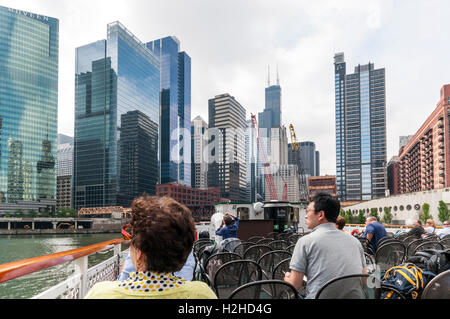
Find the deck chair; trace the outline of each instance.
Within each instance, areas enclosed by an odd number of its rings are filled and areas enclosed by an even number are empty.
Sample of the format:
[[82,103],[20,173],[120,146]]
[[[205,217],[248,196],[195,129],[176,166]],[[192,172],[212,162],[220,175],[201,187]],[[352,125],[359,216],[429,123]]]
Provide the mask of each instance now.
[[263,280],[249,283],[239,287],[230,294],[229,299],[294,299],[301,299],[296,289],[290,284],[284,281],[280,280],[275,280]]

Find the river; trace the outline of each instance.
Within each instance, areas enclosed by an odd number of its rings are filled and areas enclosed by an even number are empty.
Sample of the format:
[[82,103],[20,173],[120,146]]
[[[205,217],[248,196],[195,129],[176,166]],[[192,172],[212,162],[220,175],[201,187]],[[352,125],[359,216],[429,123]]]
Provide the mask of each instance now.
[[[106,241],[113,239],[120,238],[121,234],[110,233],[105,234],[77,234],[69,235],[65,234],[57,235],[0,235],[0,264],[65,251]],[[69,262],[46,269],[18,278],[0,284],[0,299],[17,299],[30,298],[39,293],[61,282],[70,276],[74,271],[75,267],[73,263]],[[105,260],[113,255],[112,249],[109,252],[97,253],[88,257],[88,267],[91,267],[100,262]]]

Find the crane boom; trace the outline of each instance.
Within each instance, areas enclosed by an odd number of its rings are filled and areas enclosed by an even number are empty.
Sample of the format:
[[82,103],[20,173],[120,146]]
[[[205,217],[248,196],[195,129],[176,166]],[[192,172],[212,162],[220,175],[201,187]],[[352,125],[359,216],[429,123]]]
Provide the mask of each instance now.
[[269,189],[270,195],[271,200],[278,200],[278,198],[273,179],[273,177],[270,171],[270,163],[268,162],[265,147],[262,141],[261,140],[260,131],[257,123],[256,116],[257,115],[251,114],[252,126],[255,129],[257,137],[257,144],[259,151],[261,155],[262,163],[263,168],[264,166],[265,179]]
[[292,150],[299,150],[300,147],[298,142],[296,136],[293,125],[291,123],[289,127],[290,129],[291,140]]

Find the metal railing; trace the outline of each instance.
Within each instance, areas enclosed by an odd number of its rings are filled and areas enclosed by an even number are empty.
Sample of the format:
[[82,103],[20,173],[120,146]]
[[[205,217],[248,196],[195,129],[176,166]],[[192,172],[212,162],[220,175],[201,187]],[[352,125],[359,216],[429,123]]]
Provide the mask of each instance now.
[[[120,267],[128,254],[128,250],[121,251],[121,244],[125,241],[122,239],[116,239],[104,242],[80,248],[58,253],[17,261],[0,265],[0,283],[4,282],[38,271],[61,264],[73,261],[75,265],[75,273],[64,281],[31,298],[34,299],[82,299],[93,285],[97,282],[116,279],[119,273]],[[88,269],[88,256],[101,251],[107,250],[112,248],[114,249],[114,255],[110,258]]]

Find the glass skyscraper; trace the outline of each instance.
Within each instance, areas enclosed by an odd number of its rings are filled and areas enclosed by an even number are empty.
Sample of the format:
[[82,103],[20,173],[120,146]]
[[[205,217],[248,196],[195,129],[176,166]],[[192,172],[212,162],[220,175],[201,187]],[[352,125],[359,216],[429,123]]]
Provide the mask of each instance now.
[[58,19],[24,11],[0,6],[0,203],[13,203],[17,201],[56,200],[56,175],[57,129],[58,78],[59,23]]
[[356,66],[354,74],[346,74],[346,67],[343,53],[339,53],[334,56],[335,76],[336,130],[336,172],[338,196],[340,200],[367,200],[384,197],[387,186],[386,165],[387,158],[386,151],[386,107],[385,84],[385,69],[375,69],[372,63]]
[[180,42],[176,37],[170,36],[146,43],[147,48],[153,52],[160,60],[161,92],[161,128],[160,132],[161,136],[160,146],[161,152],[161,184],[176,182],[182,183],[187,186],[191,186],[191,76],[191,58],[184,52],[180,52]]
[[160,75],[159,60],[150,50],[118,21],[107,25],[107,39],[95,42],[76,49],[75,112],[75,123],[73,177],[74,208],[90,207],[121,206],[128,207],[133,199],[143,193],[155,194],[155,187],[159,178],[159,149],[158,144],[160,116],[159,102],[160,86]]

